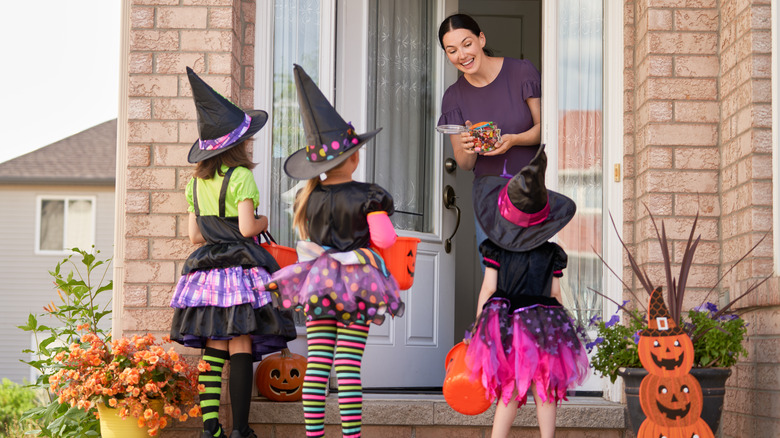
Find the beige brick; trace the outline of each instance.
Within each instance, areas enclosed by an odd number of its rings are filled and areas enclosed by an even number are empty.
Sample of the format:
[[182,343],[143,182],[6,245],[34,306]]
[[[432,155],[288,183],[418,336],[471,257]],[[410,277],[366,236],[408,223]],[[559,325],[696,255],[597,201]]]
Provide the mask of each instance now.
[[188,204],[184,193],[179,191],[167,192],[153,192],[151,195],[152,213],[187,214]]
[[214,6],[231,6],[235,0],[182,0],[182,4],[186,6],[189,5]]
[[131,28],[135,29],[138,28],[145,28],[149,29],[154,27],[154,8],[150,7],[138,7],[134,6],[131,10]]
[[175,170],[167,168],[152,168],[148,169],[140,168],[133,168],[128,170],[127,186],[129,190],[168,190],[175,189]]
[[157,9],[158,19],[158,28],[165,29],[205,29],[207,26],[207,8],[203,7],[162,7]]
[[196,121],[187,121],[185,122],[179,122],[179,142],[182,143],[191,144],[199,138],[199,133],[197,127]]
[[179,42],[179,33],[175,31],[141,30],[135,30],[130,32],[130,49],[133,51],[138,50],[161,51],[174,51],[180,49]]
[[179,3],[179,0],[134,0],[133,2],[134,4],[143,5],[174,5]]
[[135,330],[140,329],[144,331],[160,331],[162,332],[169,331],[173,315],[173,309],[132,308],[127,309],[123,312],[122,325],[122,330]]
[[719,107],[717,102],[684,100],[674,102],[674,120],[678,122],[705,122],[714,123],[719,121]]
[[256,15],[256,1],[241,1],[241,18],[244,23],[254,23]]
[[692,79],[682,78],[678,79],[656,78],[649,78],[647,81],[647,97],[653,99],[668,99],[677,100],[682,99],[691,100],[715,100],[717,97],[717,81],[714,79]]
[[718,57],[714,56],[675,56],[675,76],[680,77],[717,77],[718,75],[720,66]]
[[154,147],[154,160],[157,165],[162,166],[193,166],[187,160],[187,156],[191,146],[189,143],[184,145],[173,145],[159,144]]
[[675,29],[681,31],[718,31],[719,15],[717,10],[709,9],[710,10],[696,9],[674,10],[674,21]]
[[215,7],[209,9],[208,16],[208,27],[211,29],[233,29],[233,12],[231,8],[219,8]]
[[645,183],[647,191],[655,192],[694,193],[716,193],[718,188],[718,176],[717,172],[698,171],[669,171],[653,170],[646,173],[639,178]]
[[186,30],[181,32],[181,49],[187,51],[207,51],[226,52],[232,49],[233,34],[229,31],[210,30],[196,31]]
[[196,119],[197,115],[195,110],[195,106],[191,98],[160,98],[153,101],[153,108],[154,118],[158,120],[179,120],[183,119],[188,120],[192,120]]
[[720,217],[720,201],[718,195],[690,194],[675,194],[675,206],[674,215],[685,216],[694,216],[698,212],[700,216],[715,217]]
[[695,124],[683,124],[679,123],[671,124],[659,124],[648,125],[648,143],[656,145],[674,145],[697,146],[713,146],[717,144],[717,129],[715,125]]
[[126,204],[125,209],[126,213],[137,213],[144,214],[149,213],[150,209],[149,202],[149,194],[146,192],[128,192],[126,196]]
[[[171,299],[175,290],[175,283],[170,285],[153,285],[149,287],[149,306],[154,307],[166,307],[170,305]],[[177,281],[181,274],[177,271],[176,276]]]
[[158,75],[131,75],[129,79],[129,96],[134,97],[175,97],[178,93],[178,78],[172,75],[168,76]]
[[253,24],[246,24],[244,28],[244,34],[243,41],[248,42],[254,42],[255,40],[255,25]]
[[148,239],[137,238],[133,239],[129,238],[125,240],[126,245],[125,248],[125,255],[124,253],[125,260],[144,260],[148,259],[149,254],[148,247]]
[[172,215],[128,215],[126,220],[127,226],[127,237],[175,237],[175,229],[176,217]]
[[671,32],[669,33],[653,33],[649,34],[646,42],[648,53],[661,54],[698,54],[707,55],[717,53],[718,41],[717,34],[711,33],[692,32],[678,33]]
[[178,53],[160,53],[156,55],[157,62],[156,65],[156,72],[163,74],[185,74],[187,66],[191,68],[200,75],[205,69],[205,54],[199,53]]
[[124,306],[131,307],[145,307],[147,304],[147,287],[144,285],[129,285],[124,287]]
[[719,151],[715,148],[676,148],[674,154],[675,169],[692,169],[715,170],[719,169]]
[[647,12],[647,26],[649,31],[658,30],[672,30],[672,10],[666,9],[649,9]]
[[130,98],[128,101],[128,119],[141,119],[146,120],[151,119],[151,99],[146,99]]
[[148,74],[153,72],[153,57],[152,53],[146,52],[133,52],[129,54],[128,70],[130,74]]
[[232,70],[232,55],[228,53],[208,53],[207,57],[209,68],[209,74],[227,75],[231,74]]
[[133,167],[145,167],[150,165],[150,147],[147,145],[132,145],[127,147],[128,155],[128,166]]
[[128,124],[128,141],[132,143],[152,143],[163,142],[172,143],[178,141],[178,123],[174,122],[158,122],[150,121],[140,122],[130,121]]
[[199,246],[191,244],[188,239],[176,238],[178,239],[154,239],[152,242],[152,258],[155,260],[184,260]]

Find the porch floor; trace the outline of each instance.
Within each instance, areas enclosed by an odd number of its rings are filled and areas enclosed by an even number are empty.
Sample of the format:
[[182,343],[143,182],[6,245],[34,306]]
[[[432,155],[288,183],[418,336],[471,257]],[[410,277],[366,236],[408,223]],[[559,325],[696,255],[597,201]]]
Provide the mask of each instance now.
[[[435,437],[460,438],[489,437],[495,407],[490,408],[482,414],[474,416],[466,416],[451,409],[440,394],[372,394],[364,394],[363,411],[363,436],[368,438],[379,437],[406,437],[410,438]],[[598,397],[571,397],[558,408],[556,427],[556,437],[572,438],[577,437],[625,438],[633,435],[627,432],[625,405],[606,401]],[[275,438],[305,436],[302,405],[298,402],[288,403],[274,402],[261,398],[255,398],[251,405],[250,422],[258,435]],[[515,438],[538,437],[536,414],[533,401],[518,411],[511,437]],[[341,436],[337,394],[330,394],[327,399],[325,420],[327,436]]]

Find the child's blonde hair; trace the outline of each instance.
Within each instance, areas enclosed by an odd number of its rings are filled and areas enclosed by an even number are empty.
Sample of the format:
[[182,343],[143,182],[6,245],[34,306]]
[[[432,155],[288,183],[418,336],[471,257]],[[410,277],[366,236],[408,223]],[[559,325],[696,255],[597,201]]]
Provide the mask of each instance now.
[[[306,218],[306,213],[308,200],[311,194],[320,184],[320,177],[316,175],[316,177],[309,179],[304,187],[297,193],[294,204],[293,228],[297,230],[298,235],[301,240],[309,239],[308,226]],[[346,165],[350,161],[348,159],[324,173],[327,177],[338,171]]]

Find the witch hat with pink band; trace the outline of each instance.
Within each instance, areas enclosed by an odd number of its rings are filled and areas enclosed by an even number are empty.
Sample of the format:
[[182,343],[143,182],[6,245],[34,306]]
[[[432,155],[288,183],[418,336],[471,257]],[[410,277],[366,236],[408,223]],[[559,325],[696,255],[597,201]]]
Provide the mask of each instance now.
[[268,114],[262,110],[254,110],[244,111],[216,91],[198,76],[191,68],[187,67],[186,70],[191,87],[196,110],[199,138],[192,146],[188,155],[188,161],[193,164],[217,155],[237,145],[250,138],[262,128],[268,119]]
[[570,198],[546,188],[545,179],[547,160],[543,144],[530,162],[507,182],[507,178],[500,176],[483,176],[474,181],[473,190],[474,208],[480,225],[490,240],[503,249],[516,252],[534,249],[550,239],[570,221],[576,212],[576,205]]

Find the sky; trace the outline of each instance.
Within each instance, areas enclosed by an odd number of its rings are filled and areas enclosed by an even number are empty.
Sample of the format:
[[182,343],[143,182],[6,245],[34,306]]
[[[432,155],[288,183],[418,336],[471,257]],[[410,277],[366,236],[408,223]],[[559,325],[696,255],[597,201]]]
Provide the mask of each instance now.
[[8,2],[3,5],[4,24],[0,27],[0,87],[0,131],[6,139],[0,147],[0,162],[4,162],[117,117],[118,101],[121,0],[37,0]]

